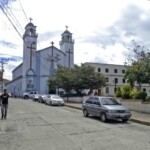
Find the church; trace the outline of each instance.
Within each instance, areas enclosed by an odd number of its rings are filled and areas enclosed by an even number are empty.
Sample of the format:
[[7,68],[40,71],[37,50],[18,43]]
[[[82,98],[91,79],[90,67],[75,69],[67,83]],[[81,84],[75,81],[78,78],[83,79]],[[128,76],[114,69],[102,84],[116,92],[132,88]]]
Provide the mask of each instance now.
[[37,50],[37,43],[38,35],[36,32],[36,26],[30,21],[25,27],[25,31],[23,37],[23,62],[12,71],[12,81],[7,84],[6,87],[9,92],[16,96],[22,96],[23,93],[29,91],[35,90],[39,92],[41,94],[46,94],[50,93],[50,90],[48,86],[47,82],[50,76],[52,75],[59,65],[70,68],[74,67],[74,41],[72,37],[72,33],[68,32],[68,28],[66,25],[66,29],[61,35],[61,39],[59,43],[60,47],[60,49],[55,47],[53,41],[51,42],[51,46],[45,48],[40,50]]

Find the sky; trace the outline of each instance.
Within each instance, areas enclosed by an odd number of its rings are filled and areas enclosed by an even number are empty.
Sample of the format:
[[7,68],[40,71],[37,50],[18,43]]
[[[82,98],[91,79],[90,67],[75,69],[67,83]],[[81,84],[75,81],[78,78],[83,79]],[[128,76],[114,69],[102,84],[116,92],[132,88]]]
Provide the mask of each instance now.
[[[133,39],[139,44],[149,49],[150,47],[150,0],[124,0],[126,1],[118,0],[56,0],[0,0],[0,4],[4,9],[6,13],[4,13],[0,8],[0,60],[6,58],[6,64],[4,64],[4,78],[11,80],[12,78],[12,70],[16,67],[22,62],[23,52],[23,42],[21,36],[23,35],[25,26],[29,21],[30,16],[33,19],[32,22],[37,27],[38,39],[38,46],[37,50],[39,50],[50,46],[51,41],[54,41],[54,46],[60,49],[59,42],[61,39],[61,34],[66,30],[65,26],[67,25],[70,32],[73,33],[73,39],[75,40],[74,49],[74,58],[75,64],[80,65],[81,63],[88,62],[115,64],[123,65],[127,59],[127,58],[130,53],[129,48],[131,48]],[[6,16],[7,15],[9,17],[17,30],[16,31]]]

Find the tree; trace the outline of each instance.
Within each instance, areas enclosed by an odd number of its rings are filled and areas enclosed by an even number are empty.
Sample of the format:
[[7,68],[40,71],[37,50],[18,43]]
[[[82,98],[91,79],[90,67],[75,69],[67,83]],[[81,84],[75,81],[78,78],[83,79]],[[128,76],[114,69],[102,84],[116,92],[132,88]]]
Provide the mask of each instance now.
[[133,88],[136,81],[138,85],[138,87],[139,91],[140,90],[143,83],[150,83],[150,55],[147,48],[146,50],[144,46],[142,46],[138,45],[134,40],[133,42],[133,48],[128,50],[130,50],[131,51],[131,55],[128,56],[128,60],[126,64],[127,66],[126,75],[125,73],[125,78],[129,80],[128,81]]
[[52,77],[49,78],[48,83],[50,89],[56,87],[54,88],[59,87],[60,87],[67,91],[68,91],[72,88],[73,84],[72,86],[73,81],[72,78],[73,80],[71,69],[70,69],[63,67],[59,66],[57,70],[55,72]]
[[100,73],[96,73],[93,67],[87,64],[81,64],[81,66],[79,66],[75,65],[74,68],[68,68],[62,67],[60,66],[56,71],[53,76],[49,78],[48,83],[48,84],[50,88],[55,87],[60,87],[67,91],[74,89],[79,95],[85,89],[92,89],[90,90],[101,88],[101,87],[106,85],[106,80],[104,76]]

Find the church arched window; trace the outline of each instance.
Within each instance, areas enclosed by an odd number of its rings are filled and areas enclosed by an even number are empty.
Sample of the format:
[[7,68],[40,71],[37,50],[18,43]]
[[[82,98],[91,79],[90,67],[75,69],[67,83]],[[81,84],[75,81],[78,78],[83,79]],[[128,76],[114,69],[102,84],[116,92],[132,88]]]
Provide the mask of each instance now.
[[33,90],[35,85],[33,84],[35,83],[34,78],[35,74],[33,69],[30,69],[28,70],[26,76],[27,74],[27,80],[26,84],[27,90]]
[[34,76],[35,74],[33,70],[34,69],[29,69],[27,72],[27,76]]
[[34,35],[34,32],[32,28],[30,28],[30,35]]

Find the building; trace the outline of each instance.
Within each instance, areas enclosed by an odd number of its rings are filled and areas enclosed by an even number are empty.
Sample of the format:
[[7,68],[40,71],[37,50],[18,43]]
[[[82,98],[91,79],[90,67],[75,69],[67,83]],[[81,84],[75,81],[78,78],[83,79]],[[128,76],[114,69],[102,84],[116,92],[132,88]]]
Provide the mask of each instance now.
[[[94,63],[88,62],[86,63],[94,67],[96,72],[99,72],[106,76],[107,84],[107,86],[102,88],[103,89],[99,89],[99,93],[100,95],[113,96],[115,94],[116,88],[117,85],[121,87],[127,83],[127,79],[124,78],[125,73],[126,69],[127,68],[123,65],[106,64],[98,63]],[[144,84],[142,85],[142,89],[145,93],[146,91],[149,96],[150,94],[150,85],[148,84]],[[136,88],[136,84],[135,82],[135,86]]]
[[66,25],[66,30],[61,34],[60,49],[55,47],[53,42],[51,42],[51,46],[45,48],[40,50],[37,50],[37,43],[38,35],[36,32],[36,26],[30,21],[31,22],[26,25],[25,30],[23,37],[23,62],[12,71],[12,81],[8,83],[6,88],[7,88],[9,92],[13,93],[13,95],[18,96],[22,96],[22,93],[26,91],[30,91],[35,90],[42,94],[47,94],[51,92],[51,90],[48,86],[47,81],[51,75],[52,75],[59,65],[70,68],[74,67],[74,40],[72,39],[72,35],[73,34],[68,31],[68,27]]

